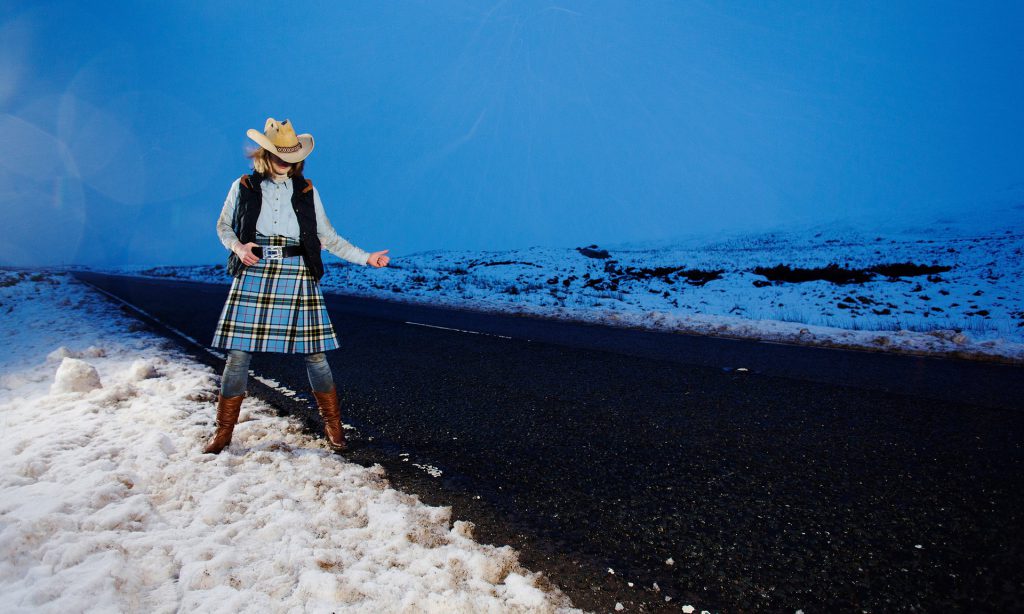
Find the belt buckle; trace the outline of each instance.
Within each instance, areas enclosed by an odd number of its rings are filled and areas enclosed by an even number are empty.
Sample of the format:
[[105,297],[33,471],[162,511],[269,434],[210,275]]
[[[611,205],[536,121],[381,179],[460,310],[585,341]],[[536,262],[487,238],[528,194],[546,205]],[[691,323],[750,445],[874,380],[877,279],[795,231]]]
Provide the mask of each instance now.
[[283,259],[283,246],[263,246],[264,259]]

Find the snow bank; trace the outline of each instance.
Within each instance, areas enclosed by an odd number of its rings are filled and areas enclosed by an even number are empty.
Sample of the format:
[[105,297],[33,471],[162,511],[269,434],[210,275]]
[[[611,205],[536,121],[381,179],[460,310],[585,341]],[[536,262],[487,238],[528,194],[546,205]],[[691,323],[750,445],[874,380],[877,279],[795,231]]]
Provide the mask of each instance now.
[[244,403],[231,448],[218,456],[201,454],[212,428],[217,374],[177,353],[162,338],[132,330],[132,323],[98,295],[64,275],[42,275],[0,287],[0,336],[11,351],[0,357],[0,415],[4,429],[0,450],[0,587],[7,612],[70,611],[225,612],[252,611],[334,612],[560,612],[572,610],[565,595],[540,589],[540,575],[520,567],[515,550],[473,542],[471,522],[452,521],[450,508],[426,506],[415,497],[390,488],[380,467],[364,468],[331,454],[323,442],[304,435],[296,422],[275,416],[272,408],[252,398]]

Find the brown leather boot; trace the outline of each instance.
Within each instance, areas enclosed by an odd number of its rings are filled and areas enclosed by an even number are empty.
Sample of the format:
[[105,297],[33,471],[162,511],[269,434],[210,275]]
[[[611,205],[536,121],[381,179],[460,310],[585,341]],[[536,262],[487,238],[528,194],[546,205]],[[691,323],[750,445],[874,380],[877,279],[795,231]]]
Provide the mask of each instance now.
[[246,395],[245,392],[241,395],[226,398],[218,393],[218,399],[216,419],[216,432],[204,450],[204,453],[218,454],[230,444],[234,427],[238,419],[242,402]]
[[325,433],[329,444],[335,451],[344,451],[347,446],[345,438],[344,429],[341,424],[340,409],[336,385],[330,392],[319,392],[313,390],[325,427]]

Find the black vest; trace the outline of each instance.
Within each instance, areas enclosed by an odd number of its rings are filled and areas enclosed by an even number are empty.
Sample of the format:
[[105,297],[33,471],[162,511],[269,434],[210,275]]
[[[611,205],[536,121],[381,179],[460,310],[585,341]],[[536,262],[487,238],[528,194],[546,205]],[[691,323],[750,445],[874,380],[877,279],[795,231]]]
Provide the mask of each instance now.
[[[308,270],[318,282],[325,273],[321,257],[321,245],[317,232],[313,190],[312,183],[304,178],[300,173],[291,177],[293,183],[292,206],[298,220],[300,231],[300,244],[303,250],[303,260]],[[262,193],[261,182],[266,177],[255,171],[251,176],[243,175],[240,180],[240,195],[232,222],[232,229],[242,244],[255,242],[256,226],[262,207]],[[240,277],[246,267],[233,251],[228,257],[227,270],[233,277]]]

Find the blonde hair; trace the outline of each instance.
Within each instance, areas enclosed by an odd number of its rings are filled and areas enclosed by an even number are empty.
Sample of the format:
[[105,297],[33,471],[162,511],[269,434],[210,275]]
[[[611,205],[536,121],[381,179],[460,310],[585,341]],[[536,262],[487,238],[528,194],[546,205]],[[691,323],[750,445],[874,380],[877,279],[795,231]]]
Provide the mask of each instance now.
[[[271,165],[271,153],[262,147],[248,150],[245,156],[252,161],[253,170],[267,177],[272,176],[273,172]],[[304,160],[297,163],[293,163],[287,173],[287,177],[293,177],[294,175],[301,174],[304,168]]]

